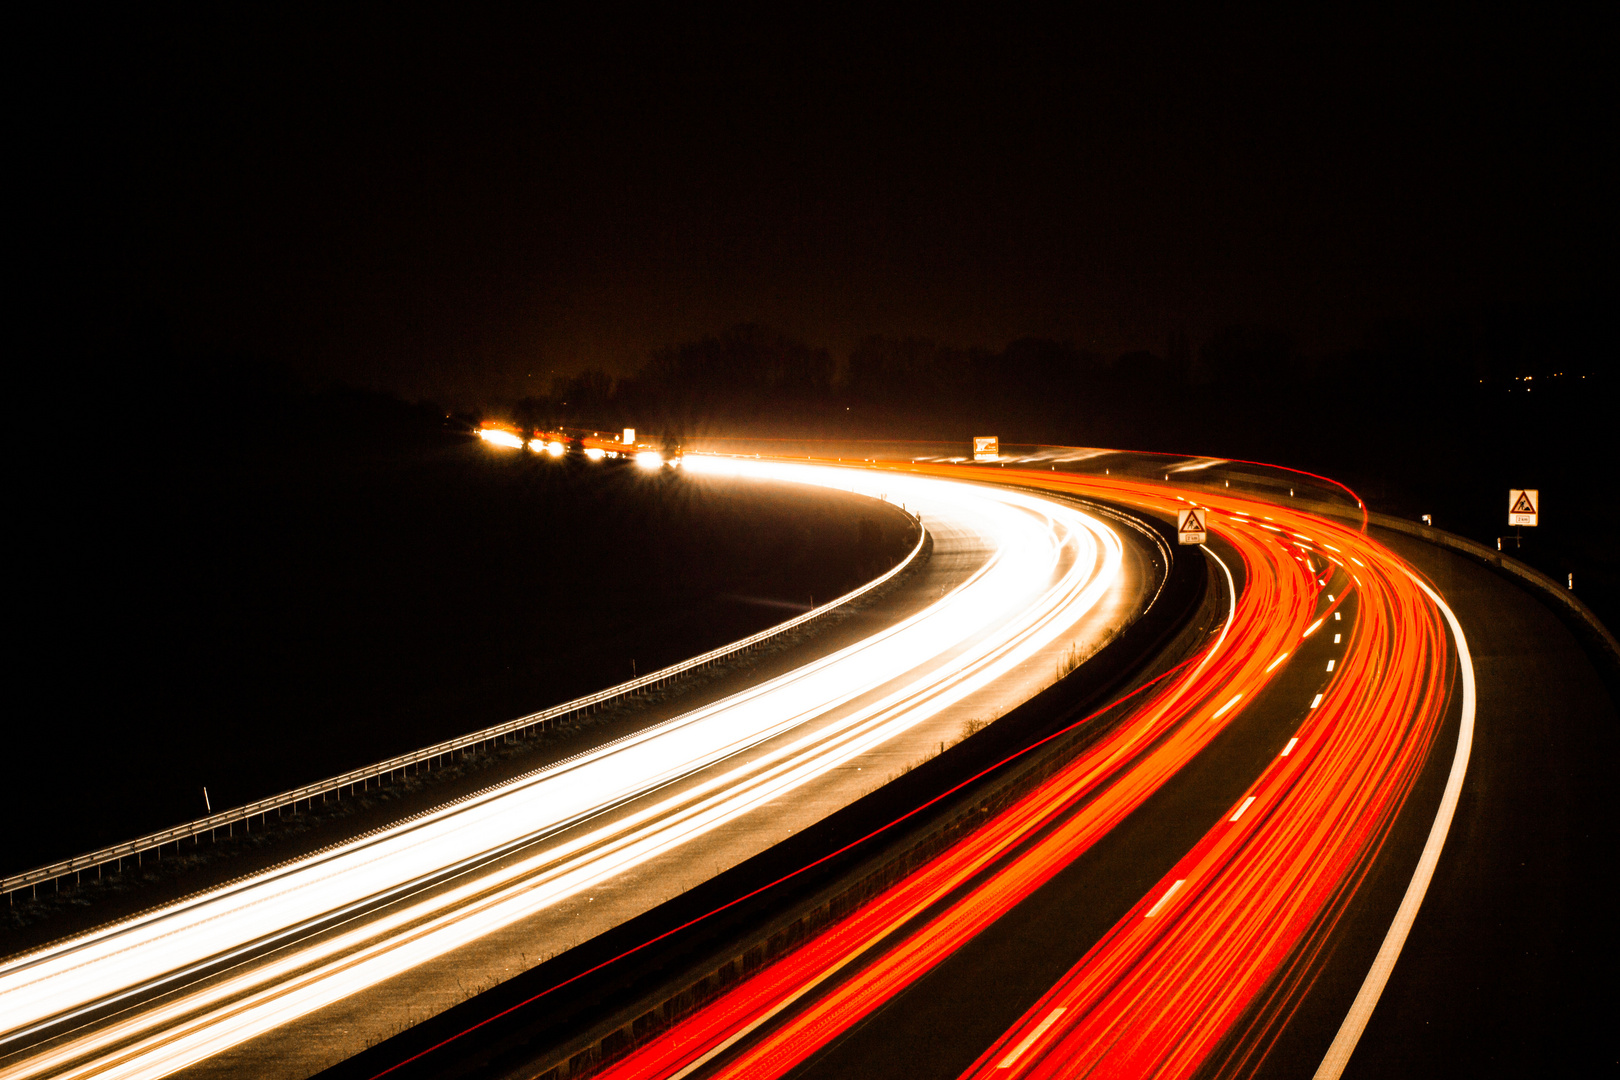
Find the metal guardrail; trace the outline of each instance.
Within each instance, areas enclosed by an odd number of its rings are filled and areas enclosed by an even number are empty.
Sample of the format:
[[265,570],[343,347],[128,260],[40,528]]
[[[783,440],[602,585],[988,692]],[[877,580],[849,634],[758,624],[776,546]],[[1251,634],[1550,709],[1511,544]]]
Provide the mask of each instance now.
[[557,720],[600,708],[613,701],[659,687],[681,675],[713,665],[836,610],[893,579],[911,565],[922,550],[928,534],[919,517],[902,509],[918,527],[918,540],[909,554],[886,573],[830,602],[753,635],[641,677],[556,706],[314,783],[100,850],[0,879],[0,893],[14,900],[16,891],[51,883],[73,874],[77,881],[86,870],[95,870],[133,858],[139,866],[145,853],[156,851],[160,859],[162,847],[189,839],[197,842],[204,833],[213,838],[222,827],[232,834],[238,823],[248,832],[253,816],[264,822],[269,814],[335,796],[340,799],[343,788],[367,787],[411,768],[431,767],[436,760],[553,726]]
[[[1620,640],[1574,592],[1572,586],[1561,585],[1556,579],[1509,555],[1466,537],[1437,528],[1368,509],[1359,505],[1354,511],[1343,505],[1295,495],[1291,488],[1289,502],[1312,512],[1402,533],[1466,556],[1481,564],[1497,569],[1565,609],[1592,634],[1596,645],[1607,652],[1613,661],[1620,663]],[[1222,492],[1213,483],[1194,481],[1184,486],[1214,494]],[[1245,482],[1265,484],[1264,480],[1251,474],[1241,477]]]
[[1608,651],[1614,660],[1620,661],[1620,641],[1595,613],[1568,587],[1546,574],[1523,562],[1468,538],[1433,527],[1378,513],[1371,513],[1370,518],[1372,525],[1407,534],[1468,556],[1479,563],[1499,569],[1569,611],[1579,621],[1584,624],[1601,646]]

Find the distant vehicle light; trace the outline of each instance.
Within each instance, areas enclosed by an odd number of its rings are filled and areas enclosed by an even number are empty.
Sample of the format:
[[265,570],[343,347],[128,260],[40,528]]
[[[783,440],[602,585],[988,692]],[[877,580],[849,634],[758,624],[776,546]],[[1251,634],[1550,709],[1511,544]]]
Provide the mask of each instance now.
[[561,457],[565,452],[565,446],[559,441],[554,440],[545,444],[545,452],[554,457]]
[[643,468],[652,469],[661,468],[664,463],[662,455],[656,451],[644,451],[637,454],[635,458],[637,465]]
[[592,461],[600,461],[606,456],[606,452],[602,448],[593,447],[585,449],[584,454],[586,458]]
[[525,441],[519,436],[507,430],[490,428],[481,430],[479,434],[480,438],[490,445],[506,448],[519,449],[523,447]]
[[530,451],[537,453],[541,453],[545,451],[546,445],[542,439],[535,438],[528,441],[527,446]]

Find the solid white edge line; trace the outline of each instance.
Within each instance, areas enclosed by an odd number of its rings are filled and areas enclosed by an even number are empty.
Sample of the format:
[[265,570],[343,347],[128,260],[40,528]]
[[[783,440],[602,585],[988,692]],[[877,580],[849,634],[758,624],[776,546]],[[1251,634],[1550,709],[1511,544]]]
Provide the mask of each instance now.
[[1194,678],[1199,674],[1219,650],[1224,642],[1235,618],[1236,595],[1235,580],[1229,567],[1211,548],[1204,546],[1203,551],[1209,557],[1214,559],[1221,568],[1228,582],[1229,604],[1229,612],[1216,643],[1206,654],[1193,673]]
[[1057,1007],[1015,1048],[998,1064],[997,1069],[1010,1068],[1021,1055],[1026,1052],[1033,1043],[1049,1029],[1066,1010],[1066,1007]]
[[1462,685],[1462,710],[1454,759],[1437,813],[1412,879],[1382,945],[1343,1023],[1314,1075],[1313,1080],[1339,1080],[1373,1012],[1404,945],[1425,896],[1446,839],[1459,800],[1471,752],[1477,703],[1475,679],[1471,657],[1460,623],[1443,599],[1408,570],[1407,574],[1429,596],[1445,616],[1456,642]]

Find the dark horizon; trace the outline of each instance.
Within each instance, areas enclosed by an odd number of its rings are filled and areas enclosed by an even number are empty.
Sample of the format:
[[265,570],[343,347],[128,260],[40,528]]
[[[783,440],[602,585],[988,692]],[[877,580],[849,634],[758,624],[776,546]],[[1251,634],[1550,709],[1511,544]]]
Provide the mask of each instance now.
[[1597,35],[1572,21],[1413,16],[1280,22],[1120,18],[1020,26],[872,24],[563,26],[538,20],[317,19],[277,13],[114,23],[67,60],[70,126],[50,131],[39,239],[57,325],[117,352],[133,323],[160,323],[181,351],[266,357],[304,376],[454,403],[515,399],[591,367],[629,376],[658,349],[755,322],[844,356],[870,335],[994,349],[1030,336],[1105,356],[1199,347],[1231,326],[1265,327],[1314,357],[1350,353],[1387,323],[1468,320],[1501,309],[1597,306],[1604,232],[1594,212],[1606,179]]

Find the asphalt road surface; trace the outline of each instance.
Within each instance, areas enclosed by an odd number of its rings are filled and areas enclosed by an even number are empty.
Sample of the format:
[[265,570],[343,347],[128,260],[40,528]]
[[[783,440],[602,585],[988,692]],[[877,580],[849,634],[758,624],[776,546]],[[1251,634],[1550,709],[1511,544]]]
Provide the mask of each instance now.
[[[22,957],[0,966],[0,1019],[6,1076],[308,1075],[732,866],[856,798],[959,737],[965,721],[993,717],[1056,679],[1065,654],[1128,620],[1155,585],[1152,557],[1110,526],[1066,504],[974,485],[888,477],[871,492],[910,503],[933,535],[935,557],[925,581],[938,596],[911,595],[913,612],[863,640],[718,702],[375,833]],[[854,473],[793,470],[787,479],[871,488],[876,480]]]
[[[800,1076],[1335,1075],[1347,1058],[1352,1075],[1490,1075],[1612,1065],[1602,1034],[1602,974],[1612,953],[1607,920],[1596,914],[1601,856],[1614,834],[1596,777],[1613,761],[1614,705],[1575,642],[1533,596],[1442,550],[1392,541],[1441,591],[1436,595],[1391,550],[1331,522],[1231,498],[1211,499],[1224,518],[1215,547],[1247,568],[1225,655],[1212,665],[1226,689],[1193,691],[1164,707],[1183,718],[1160,729],[1151,704],[1033,794],[839,924],[612,1065],[605,1076]],[[1259,655],[1272,679],[1246,682],[1233,659]],[[1136,484],[1143,507],[1173,497],[1171,488]],[[1167,751],[1187,730],[1207,733],[1179,757]],[[1257,636],[1261,627],[1298,618],[1280,639]],[[1006,480],[1059,486],[1065,482],[1007,471]],[[1314,586],[1290,596],[1284,585],[1308,575]],[[1253,611],[1257,591],[1280,590]]]
[[1379,536],[1435,581],[1462,621],[1470,642],[1479,684],[1479,709],[1471,764],[1447,846],[1411,935],[1345,1075],[1352,1078],[1398,1076],[1595,1076],[1614,1073],[1620,1057],[1614,1026],[1615,935],[1611,878],[1615,837],[1614,769],[1620,760],[1620,714],[1588,656],[1551,608],[1507,579],[1464,558],[1397,533]]
[[[1206,553],[1226,581],[1232,609],[1200,654],[1108,735],[1017,805],[846,921],[610,1068],[611,1075],[1061,1076],[1086,1062],[1101,1075],[1307,1076],[1317,1073],[1414,881],[1427,883],[1421,906],[1345,1069],[1346,1075],[1583,1075],[1614,1068],[1604,979],[1614,952],[1601,882],[1614,819],[1601,785],[1616,750],[1615,703],[1575,639],[1539,600],[1463,558],[1399,535],[1377,535],[1397,559],[1351,530],[1231,495]],[[5,1074],[218,1075],[305,1075],[686,889],[811,824],[955,739],[964,721],[997,715],[1051,682],[1075,641],[1101,638],[1145,596],[1152,559],[1070,508],[1003,491],[990,511],[931,506],[912,478],[871,472],[872,491],[907,496],[934,530],[938,559],[901,628],[952,609],[913,655],[882,635],[837,657],[858,673],[849,684],[804,690],[817,667],[783,673],[711,710],[717,716],[777,693],[762,713],[806,715],[799,725],[703,738],[661,727],[442,813],[318,863],[315,875],[230,906],[288,905],[259,937],[193,944],[195,971],[121,975],[136,1007],[103,992],[52,1013],[17,992],[140,959],[115,936],[95,961],[0,971],[16,983],[4,1029],[36,1032]],[[1166,483],[1008,473],[997,478],[1110,497],[1166,519],[1189,501]],[[557,817],[557,777],[578,779],[598,760],[616,779]],[[354,874],[402,853],[423,865],[356,887]],[[285,912],[335,879],[339,884],[302,923]],[[191,916],[168,911],[135,930],[158,938]],[[1426,577],[1455,614],[1453,627],[1399,559]],[[504,813],[530,822],[455,845]],[[1466,779],[1449,787],[1464,734],[1472,733]],[[941,466],[906,469],[965,479],[969,471]],[[1438,848],[1433,823],[1456,813]],[[1437,851],[1432,881],[1416,869]]]
[[[1378,537],[1434,582],[1457,615],[1470,648],[1479,693],[1472,755],[1455,816],[1431,885],[1389,981],[1349,1061],[1345,1076],[1596,1076],[1615,1067],[1609,985],[1614,935],[1607,912],[1605,856],[1614,840],[1612,803],[1604,782],[1616,759],[1616,709],[1591,662],[1551,610],[1508,580],[1447,551],[1393,533]],[[1061,1030],[1061,1015],[1027,1029],[1037,1041],[1011,1040],[987,1060],[986,1051],[1037,1004],[1145,901],[1162,892],[1166,875],[1240,800],[1299,724],[1301,698],[1316,690],[1315,674],[1336,650],[1324,635],[1304,643],[1284,672],[1194,759],[1091,848],[909,985],[865,1005],[867,1012],[784,1072],[774,1064],[767,1072],[798,1077],[955,1077],[988,1066],[990,1075],[1011,1075],[1017,1052]],[[1197,1066],[1197,1075],[1312,1076],[1346,1016],[1410,882],[1442,797],[1457,743],[1462,702],[1454,692],[1422,768],[1364,880],[1320,944],[1323,958],[1277,1034],[1257,1054],[1237,1055],[1231,1036]],[[721,1058],[704,1071],[724,1075],[747,1073]],[[1347,625],[1358,618],[1353,595],[1341,612]],[[1051,1066],[1062,1076],[1073,1060]]]

